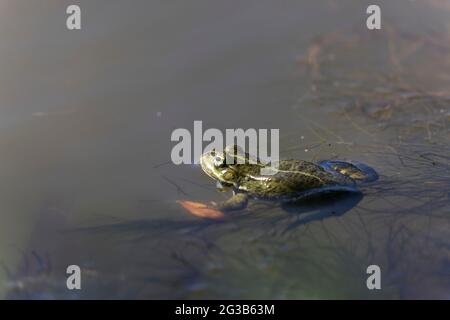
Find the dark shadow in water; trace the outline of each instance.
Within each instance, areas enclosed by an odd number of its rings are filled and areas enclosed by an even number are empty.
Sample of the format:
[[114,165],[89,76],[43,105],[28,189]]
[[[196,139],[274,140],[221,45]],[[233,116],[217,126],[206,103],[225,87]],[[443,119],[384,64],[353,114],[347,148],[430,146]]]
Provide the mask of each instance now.
[[210,227],[221,225],[224,221],[218,220],[220,221],[204,219],[185,220],[163,219],[154,220],[146,219],[136,219],[138,220],[125,221],[117,223],[92,226],[88,227],[74,228],[70,230],[66,230],[66,232],[86,232],[90,233],[103,232],[114,234],[130,235],[130,241],[139,241],[145,238],[174,233],[190,235],[195,235],[205,230]]
[[[151,239],[155,241],[160,236],[164,237],[170,234],[178,237],[182,235],[200,237],[205,232],[209,233],[216,228],[217,236],[232,229],[241,229],[251,226],[253,230],[257,225],[264,230],[268,225],[272,229],[280,231],[280,226],[284,227],[282,233],[292,231],[298,227],[316,221],[321,221],[329,218],[341,216],[357,205],[363,197],[362,192],[345,192],[339,191],[310,197],[299,202],[280,205],[274,203],[254,202],[251,209],[230,214],[226,220],[194,219],[179,220],[169,219],[160,219],[156,220],[142,219],[120,222],[112,224],[99,225],[68,230],[66,232],[108,233],[112,236],[120,234],[131,242],[135,243]],[[265,214],[273,209],[278,211],[274,216],[269,217]],[[282,211],[276,210],[281,207]]]
[[299,219],[291,223],[283,232],[288,232],[300,226],[314,221],[318,221],[326,219],[330,217],[334,217],[342,215],[357,205],[363,197],[363,194],[359,192],[338,192],[325,195],[320,195],[295,203],[282,205],[282,209],[289,213],[296,214],[300,214]]

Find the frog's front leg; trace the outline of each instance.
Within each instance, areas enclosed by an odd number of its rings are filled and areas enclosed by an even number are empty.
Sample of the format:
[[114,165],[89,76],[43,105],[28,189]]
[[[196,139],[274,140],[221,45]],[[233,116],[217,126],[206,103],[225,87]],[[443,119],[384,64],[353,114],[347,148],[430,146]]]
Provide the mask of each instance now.
[[231,198],[225,201],[219,203],[215,205],[216,208],[222,211],[234,211],[241,210],[246,208],[248,203],[248,198],[247,194],[241,193],[235,193]]

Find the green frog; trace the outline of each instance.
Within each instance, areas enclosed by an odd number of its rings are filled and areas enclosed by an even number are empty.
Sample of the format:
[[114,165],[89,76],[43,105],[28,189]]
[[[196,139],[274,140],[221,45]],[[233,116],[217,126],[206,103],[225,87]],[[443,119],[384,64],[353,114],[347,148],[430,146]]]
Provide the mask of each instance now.
[[[315,195],[339,192],[358,192],[357,182],[368,182],[376,180],[378,176],[375,170],[364,164],[354,161],[329,160],[316,163],[300,160],[281,160],[271,165],[266,164],[244,152],[236,145],[226,146],[224,151],[211,150],[203,154],[200,159],[200,166],[206,174],[215,180],[219,191],[233,190],[233,196],[227,200],[215,205],[219,210],[224,211],[242,210],[247,206],[249,198],[264,200],[272,200],[284,203],[294,203]],[[261,170],[266,169],[264,175]],[[267,170],[272,172],[268,175]]]

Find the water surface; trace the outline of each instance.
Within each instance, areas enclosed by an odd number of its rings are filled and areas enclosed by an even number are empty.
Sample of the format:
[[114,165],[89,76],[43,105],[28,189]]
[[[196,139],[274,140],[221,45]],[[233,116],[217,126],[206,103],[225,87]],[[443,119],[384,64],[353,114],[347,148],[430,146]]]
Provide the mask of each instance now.
[[[0,259],[5,270],[0,275],[0,291],[5,298],[359,298],[450,298],[449,188],[450,182],[450,5],[448,1],[382,1],[382,31],[368,31],[365,27],[367,1],[167,1],[80,1],[83,17],[82,31],[71,32],[65,29],[65,1],[0,1],[0,217]],[[280,128],[281,157],[315,161],[334,158],[359,160],[375,168],[381,176],[377,182],[362,187],[363,196],[342,197],[302,207],[286,208],[253,202],[248,209],[222,222],[203,220],[190,215],[175,202],[180,199],[206,202],[224,199],[227,195],[216,192],[214,183],[196,166],[170,164],[171,132],[177,128],[193,129],[193,120],[202,120],[205,128]],[[65,287],[65,268],[72,263],[82,267],[82,291],[70,292]],[[382,291],[366,290],[366,268],[373,263],[382,268]]]

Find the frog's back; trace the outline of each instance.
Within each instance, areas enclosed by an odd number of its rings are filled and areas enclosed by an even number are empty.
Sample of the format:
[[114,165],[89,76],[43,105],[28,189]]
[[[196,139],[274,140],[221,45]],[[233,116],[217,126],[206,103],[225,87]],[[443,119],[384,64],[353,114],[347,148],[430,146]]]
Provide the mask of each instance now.
[[244,190],[254,197],[264,199],[274,199],[290,201],[309,195],[326,191],[336,190],[355,190],[354,181],[344,175],[332,171],[328,171],[320,166],[313,163],[301,160],[282,160],[278,162],[278,166],[273,175],[260,176],[258,175],[251,175],[247,182],[242,185],[242,190]]

